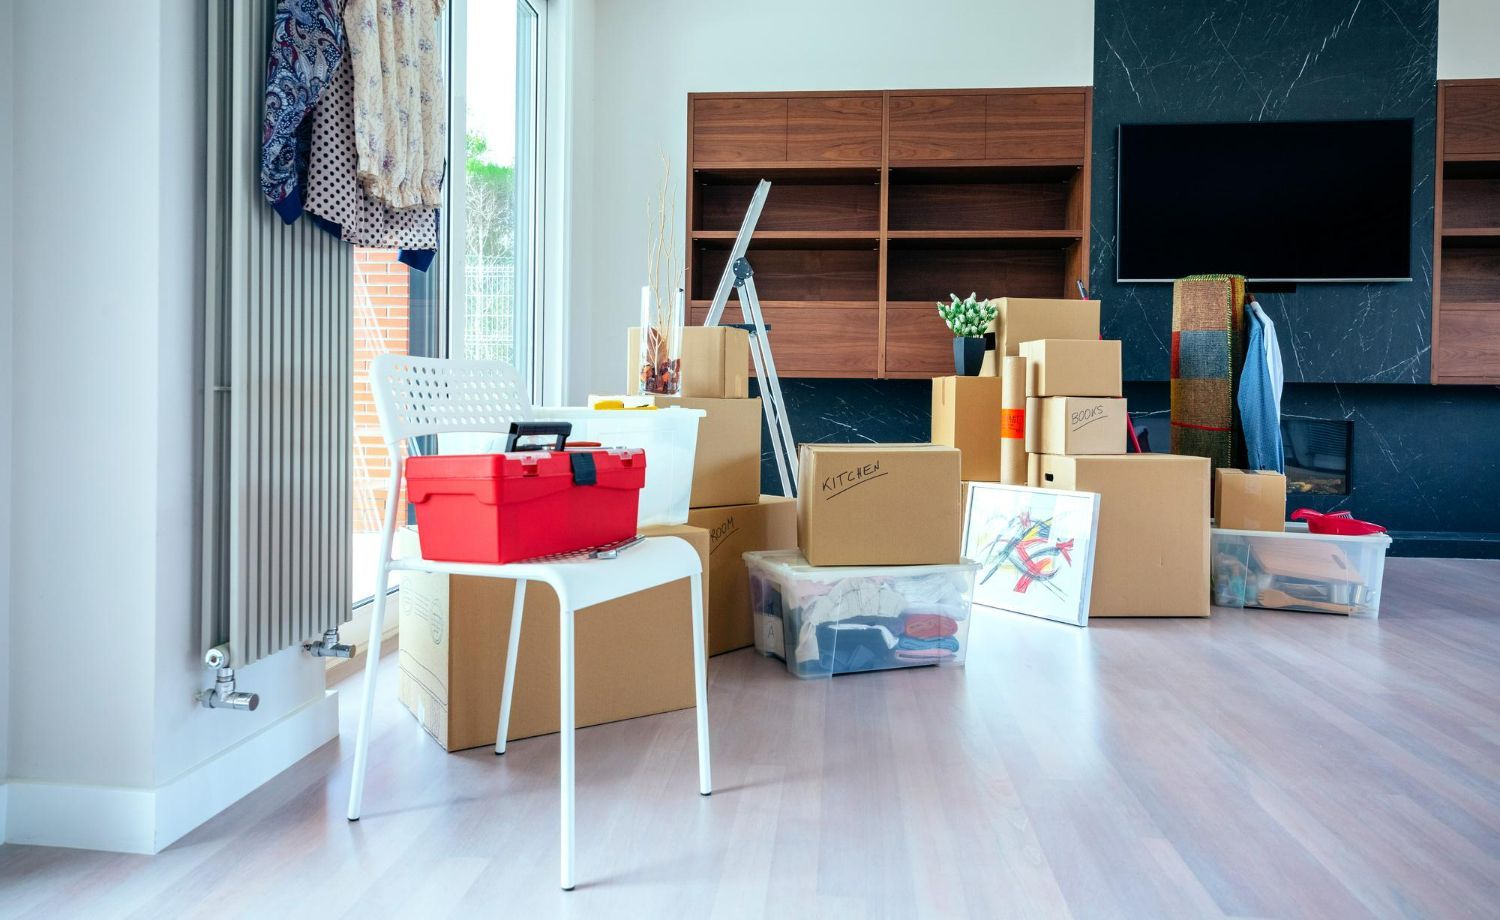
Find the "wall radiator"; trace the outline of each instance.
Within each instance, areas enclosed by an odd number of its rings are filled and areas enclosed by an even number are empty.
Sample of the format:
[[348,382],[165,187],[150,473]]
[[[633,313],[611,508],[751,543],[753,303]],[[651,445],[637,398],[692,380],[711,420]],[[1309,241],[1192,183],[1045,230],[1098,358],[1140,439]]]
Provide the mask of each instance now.
[[350,616],[352,249],[304,219],[287,228],[263,200],[259,188],[259,151],[267,45],[275,4],[272,0],[209,2],[206,266],[203,570],[203,637],[206,648],[229,644],[228,667],[240,667],[307,640],[315,640]]

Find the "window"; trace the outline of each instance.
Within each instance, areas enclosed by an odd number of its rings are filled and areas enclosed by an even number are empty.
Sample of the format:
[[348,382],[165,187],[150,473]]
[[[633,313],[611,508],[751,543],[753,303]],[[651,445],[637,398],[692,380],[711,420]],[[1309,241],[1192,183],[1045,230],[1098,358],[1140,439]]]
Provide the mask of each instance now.
[[[382,352],[501,360],[517,368],[536,391],[541,371],[538,353],[542,167],[543,57],[546,18],[543,0],[451,0],[444,23],[450,99],[448,200],[440,215],[441,242],[437,258],[426,273],[407,268],[394,250],[356,249],[354,273],[354,388],[352,594],[358,604],[370,600],[375,588],[375,568],[390,468],[366,378],[370,359]],[[402,506],[397,521],[408,519]]]

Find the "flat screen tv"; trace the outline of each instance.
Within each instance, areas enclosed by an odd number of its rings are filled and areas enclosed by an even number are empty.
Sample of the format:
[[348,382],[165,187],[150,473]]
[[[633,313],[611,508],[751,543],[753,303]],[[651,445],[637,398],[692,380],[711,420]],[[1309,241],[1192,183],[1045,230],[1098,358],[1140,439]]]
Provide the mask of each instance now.
[[1255,281],[1410,281],[1413,125],[1410,119],[1331,122],[1147,125],[1121,125],[1118,144],[1117,273],[1118,281],[1168,281],[1191,274],[1234,273]]

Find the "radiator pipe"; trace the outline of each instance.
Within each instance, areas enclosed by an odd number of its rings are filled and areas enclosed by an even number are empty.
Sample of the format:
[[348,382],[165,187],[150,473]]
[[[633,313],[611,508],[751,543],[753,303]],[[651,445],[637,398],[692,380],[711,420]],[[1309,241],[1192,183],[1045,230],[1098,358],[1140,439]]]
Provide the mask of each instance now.
[[258,708],[259,699],[258,694],[251,692],[236,691],[235,671],[229,667],[218,667],[215,687],[201,690],[195,696],[203,708],[218,709],[226,709],[242,711],[253,711]]
[[339,632],[337,627],[333,627],[326,630],[321,640],[316,642],[311,641],[303,643],[303,649],[314,657],[327,657],[349,659],[354,656],[354,646],[339,643]]

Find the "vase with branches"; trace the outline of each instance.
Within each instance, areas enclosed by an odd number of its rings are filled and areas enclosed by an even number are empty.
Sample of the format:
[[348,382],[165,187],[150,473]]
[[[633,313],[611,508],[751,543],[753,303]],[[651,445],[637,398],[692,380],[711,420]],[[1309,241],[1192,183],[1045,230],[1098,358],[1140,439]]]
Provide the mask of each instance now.
[[641,289],[640,386],[641,393],[677,395],[682,387],[680,362],[682,330],[685,323],[685,299],[681,284],[683,273],[675,213],[675,192],[670,161],[663,153],[661,181],[653,201],[647,203],[647,283]]

